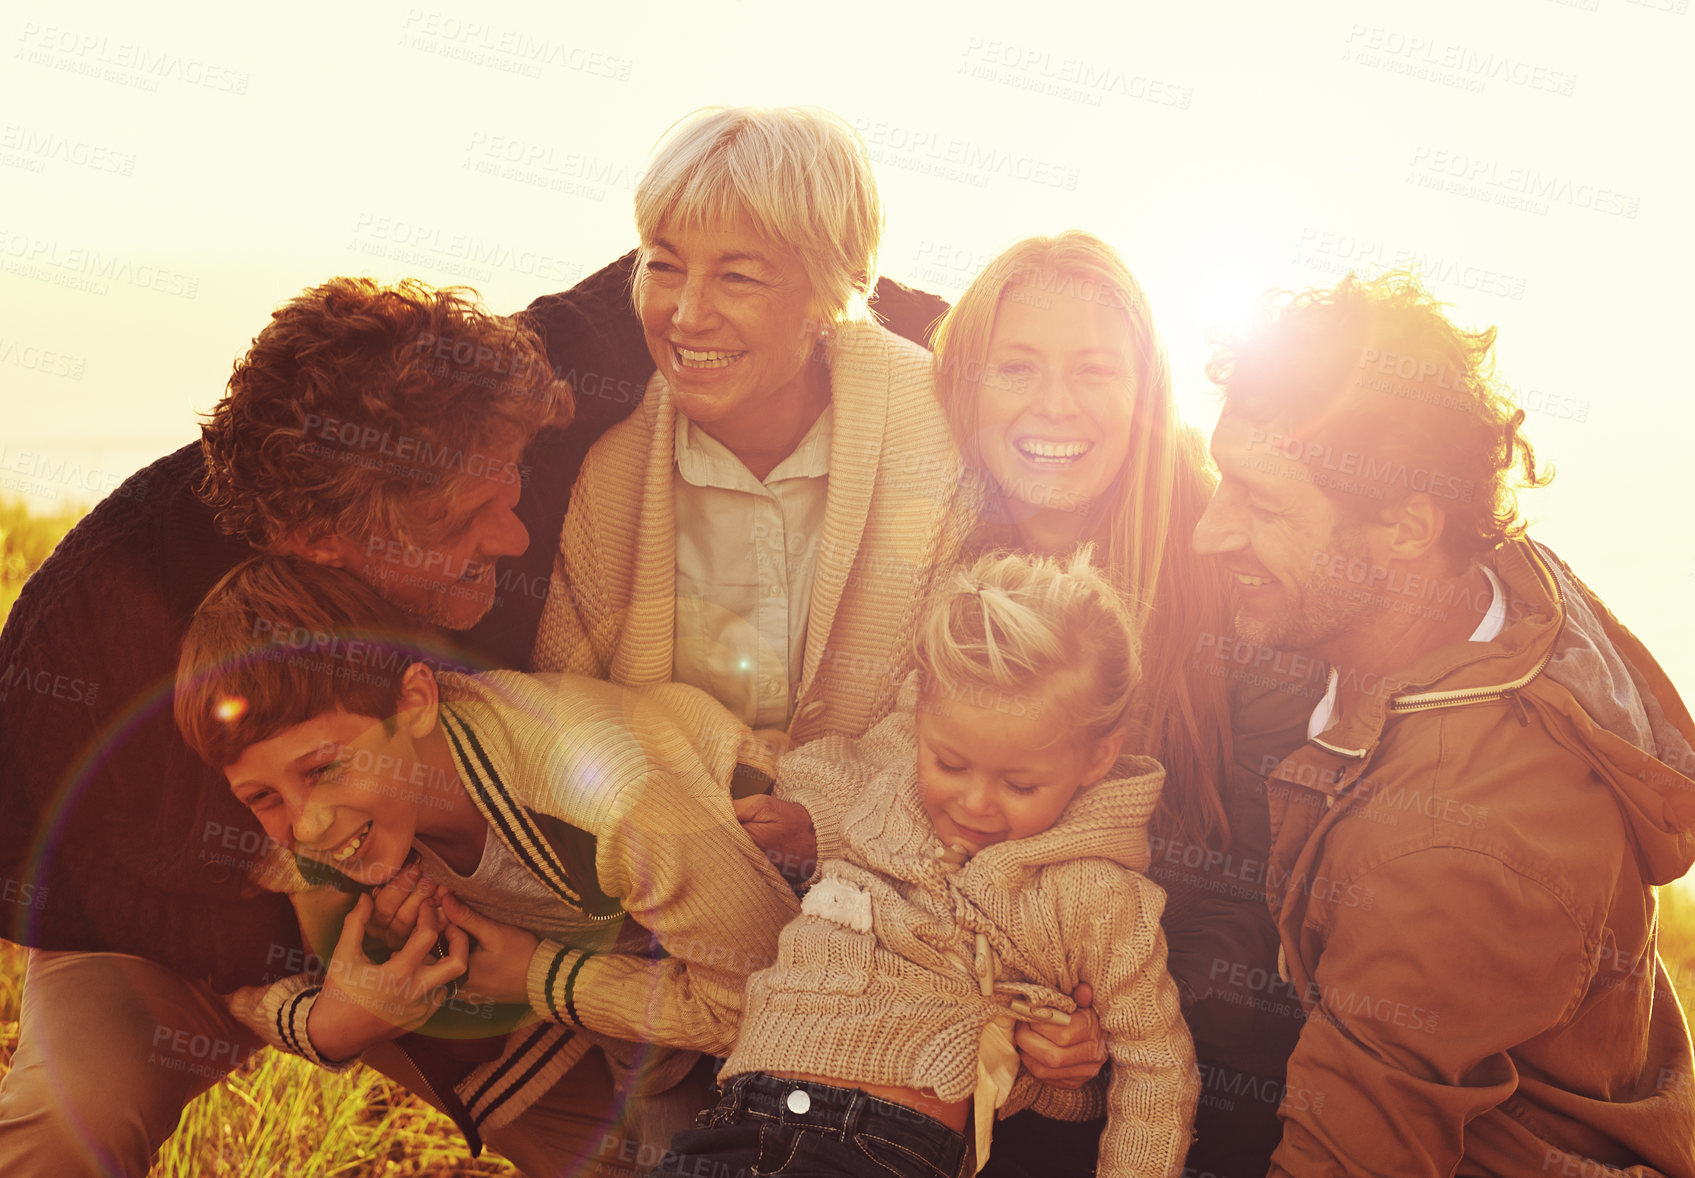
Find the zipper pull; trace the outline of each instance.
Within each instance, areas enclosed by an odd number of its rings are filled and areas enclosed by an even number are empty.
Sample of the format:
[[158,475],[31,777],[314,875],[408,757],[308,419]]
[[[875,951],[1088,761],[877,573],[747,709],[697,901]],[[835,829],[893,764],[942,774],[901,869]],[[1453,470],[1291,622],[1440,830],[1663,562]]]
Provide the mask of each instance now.
[[1516,689],[1507,692],[1506,697],[1511,704],[1521,727],[1528,727],[1529,722],[1527,713]]

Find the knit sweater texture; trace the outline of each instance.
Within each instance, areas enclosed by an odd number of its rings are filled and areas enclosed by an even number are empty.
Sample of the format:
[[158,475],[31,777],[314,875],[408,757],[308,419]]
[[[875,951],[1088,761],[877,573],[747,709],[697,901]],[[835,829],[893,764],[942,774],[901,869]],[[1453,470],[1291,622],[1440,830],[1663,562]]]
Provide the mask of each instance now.
[[[527,977],[530,1006],[543,1023],[513,1030],[498,1058],[472,1071],[455,1086],[478,1127],[498,1127],[519,1116],[593,1046],[602,1047],[620,1084],[660,1092],[681,1078],[701,1052],[722,1054],[734,1039],[747,975],[773,960],[777,933],[796,910],[792,892],[741,829],[730,802],[730,781],[749,731],[708,695],[679,683],[640,691],[578,676],[493,672],[475,676],[443,674],[443,725],[467,792],[497,836],[533,876],[553,892],[576,927],[567,937],[542,940],[531,960]],[[272,1045],[333,1067],[313,1051],[306,1032],[317,980],[304,974],[271,986],[254,1008],[236,1012]],[[555,817],[595,836],[593,865],[566,863],[537,816]]]
[[[750,979],[740,1034],[723,1072],[807,1072],[852,1083],[928,1089],[947,1102],[968,1098],[977,1084],[977,1048],[983,1028],[1019,996],[1033,1005],[1075,1010],[1069,995],[1083,980],[1089,982],[1114,1066],[1107,1096],[1108,1126],[1101,1143],[1102,1175],[1165,1175],[1183,1164],[1198,1090],[1193,1050],[1167,966],[1159,920],[1164,894],[1141,874],[1148,862],[1146,827],[1163,782],[1163,769],[1148,757],[1123,757],[1110,778],[1080,790],[1054,827],[1032,837],[991,845],[956,869],[935,859],[940,842],[920,805],[911,683],[901,692],[902,707],[857,742],[834,736],[792,752],[779,764],[779,795],[808,806],[818,831],[823,876],[814,890],[863,895],[868,930],[808,902],[780,936],[776,964]],[[1083,1096],[1044,1089],[1021,1074],[1001,1115],[1032,1106],[1048,1115],[1076,1120],[1099,1111]],[[997,964],[993,996],[982,996],[972,964],[976,934],[986,935]]]
[[[958,461],[947,421],[935,399],[930,353],[880,327],[851,323],[840,329],[827,354],[835,416],[826,516],[819,542],[802,676],[789,733],[796,743],[829,733],[858,735],[888,712],[910,663],[911,631],[934,570],[951,558],[963,534]],[[675,405],[668,383],[656,372],[640,410],[611,430],[587,455],[560,538],[558,559],[531,662],[534,669],[576,671],[633,686],[652,686],[672,679],[676,631]]]

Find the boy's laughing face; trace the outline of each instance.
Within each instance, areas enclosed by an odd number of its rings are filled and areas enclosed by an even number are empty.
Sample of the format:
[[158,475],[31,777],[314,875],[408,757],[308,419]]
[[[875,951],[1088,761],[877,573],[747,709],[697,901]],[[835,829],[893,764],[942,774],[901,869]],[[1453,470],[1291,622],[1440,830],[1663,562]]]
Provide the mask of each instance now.
[[320,861],[364,885],[382,885],[399,872],[407,859],[425,806],[440,811],[448,799],[443,786],[419,758],[407,733],[397,726],[337,708],[249,746],[225,771],[234,795],[252,810],[271,839],[296,852]]

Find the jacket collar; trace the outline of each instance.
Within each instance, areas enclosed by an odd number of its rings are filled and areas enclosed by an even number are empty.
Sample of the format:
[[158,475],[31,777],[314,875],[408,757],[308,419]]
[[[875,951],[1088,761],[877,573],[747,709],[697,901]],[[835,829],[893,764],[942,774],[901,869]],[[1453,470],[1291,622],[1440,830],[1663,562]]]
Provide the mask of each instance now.
[[[1454,642],[1429,651],[1401,671],[1387,676],[1367,675],[1357,686],[1362,690],[1358,705],[1339,723],[1309,742],[1343,759],[1365,759],[1376,745],[1390,716],[1501,700],[1526,687],[1545,670],[1565,619],[1565,605],[1558,581],[1534,543],[1523,539],[1504,543],[1489,559],[1506,592],[1507,625],[1492,642]],[[1430,602],[1432,608],[1442,608],[1441,597]]]

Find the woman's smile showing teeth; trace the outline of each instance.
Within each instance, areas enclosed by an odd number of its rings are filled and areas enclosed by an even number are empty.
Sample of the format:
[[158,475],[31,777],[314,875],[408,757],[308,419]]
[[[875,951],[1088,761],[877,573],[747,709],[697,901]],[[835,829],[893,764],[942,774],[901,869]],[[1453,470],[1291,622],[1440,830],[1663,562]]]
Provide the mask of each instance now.
[[1093,447],[1094,443],[1086,440],[1055,440],[1027,437],[1015,442],[1016,449],[1027,459],[1041,463],[1065,463],[1074,461],[1086,455]]
[[721,368],[729,366],[744,353],[737,351],[707,350],[696,350],[673,345],[673,351],[681,367],[699,369]]

